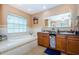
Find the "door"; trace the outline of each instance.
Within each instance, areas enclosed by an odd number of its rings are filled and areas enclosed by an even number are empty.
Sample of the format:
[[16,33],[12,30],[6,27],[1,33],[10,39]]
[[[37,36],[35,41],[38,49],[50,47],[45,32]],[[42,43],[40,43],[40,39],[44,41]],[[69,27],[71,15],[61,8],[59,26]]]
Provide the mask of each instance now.
[[57,35],[56,38],[56,49],[61,51],[65,52],[66,46],[66,39],[65,41],[66,37],[62,35]]
[[48,37],[43,37],[43,46],[48,47],[49,47],[49,42],[50,44],[49,39],[49,37],[47,36]]
[[49,33],[43,33],[39,32],[38,35],[38,45],[44,46],[45,47],[49,47]]
[[72,38],[68,38],[67,41],[67,53],[72,54],[79,54],[79,38],[78,37],[74,37]]

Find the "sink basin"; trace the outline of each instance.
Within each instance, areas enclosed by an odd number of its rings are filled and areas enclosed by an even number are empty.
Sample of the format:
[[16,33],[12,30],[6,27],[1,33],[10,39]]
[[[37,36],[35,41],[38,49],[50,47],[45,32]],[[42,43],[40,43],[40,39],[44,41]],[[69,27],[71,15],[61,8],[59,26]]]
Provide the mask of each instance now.
[[60,32],[59,34],[71,35],[74,35],[76,33],[68,32]]

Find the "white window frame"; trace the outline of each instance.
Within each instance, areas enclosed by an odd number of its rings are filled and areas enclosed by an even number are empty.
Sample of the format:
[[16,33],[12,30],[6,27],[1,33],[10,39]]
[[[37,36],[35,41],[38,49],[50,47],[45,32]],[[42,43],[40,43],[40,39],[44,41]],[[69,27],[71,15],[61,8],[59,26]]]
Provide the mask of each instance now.
[[[7,31],[8,33],[22,33],[22,32],[26,32],[27,31],[27,20],[26,17],[18,15],[11,13],[7,15]],[[13,23],[10,23],[10,21],[8,20],[9,16],[13,16],[14,18],[17,18],[17,21],[14,20]],[[26,21],[24,23],[26,23],[26,24],[22,24],[20,23],[22,20]],[[13,27],[10,27],[11,25],[10,24],[13,24]],[[13,32],[10,32],[11,31],[11,29],[14,30]],[[21,19],[22,17],[23,19]],[[25,25],[23,26],[23,25]],[[24,26],[26,26],[24,27]],[[16,31],[16,30],[18,30]],[[9,22],[8,21],[9,21]],[[18,22],[18,23],[17,22]],[[16,26],[17,25],[17,26]],[[23,26],[23,27],[22,26]],[[9,31],[10,30],[10,31]],[[24,31],[23,31],[24,30]]]

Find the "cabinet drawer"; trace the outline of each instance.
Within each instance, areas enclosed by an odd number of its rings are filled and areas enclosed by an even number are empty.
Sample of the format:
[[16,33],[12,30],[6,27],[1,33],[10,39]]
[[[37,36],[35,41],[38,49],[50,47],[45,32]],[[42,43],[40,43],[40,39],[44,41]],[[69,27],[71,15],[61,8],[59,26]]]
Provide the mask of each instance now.
[[71,38],[72,37],[68,37],[67,40],[70,40],[79,41],[79,38],[75,37]]
[[66,38],[66,36],[64,35],[56,35],[57,38]]
[[49,36],[49,33],[38,33],[38,36]]
[[49,39],[49,36],[40,36],[37,38],[44,39]]
[[79,36],[75,36],[74,35],[70,36],[66,36],[69,38],[79,38]]

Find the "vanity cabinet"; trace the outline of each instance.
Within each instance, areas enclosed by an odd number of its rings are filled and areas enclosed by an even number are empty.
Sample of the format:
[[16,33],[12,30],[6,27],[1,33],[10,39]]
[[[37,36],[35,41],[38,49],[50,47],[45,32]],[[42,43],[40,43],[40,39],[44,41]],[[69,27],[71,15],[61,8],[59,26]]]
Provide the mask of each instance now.
[[64,52],[68,54],[75,54],[73,55],[79,54],[79,36],[75,35],[56,35],[56,49],[60,51]]
[[[55,42],[56,44],[56,48],[55,49],[65,53],[67,54],[78,55],[79,55],[79,35],[69,35],[65,34],[67,35],[62,34],[64,35],[58,34],[56,34],[56,38]],[[50,38],[49,33],[43,32],[38,32],[38,45],[44,46],[45,47],[50,48]]]
[[66,48],[66,36],[62,35],[57,35],[56,38],[56,49],[61,51],[65,52]]
[[37,34],[38,38],[38,45],[44,46],[45,47],[49,47],[49,41],[50,37],[49,39],[49,33],[42,32],[38,32]]

